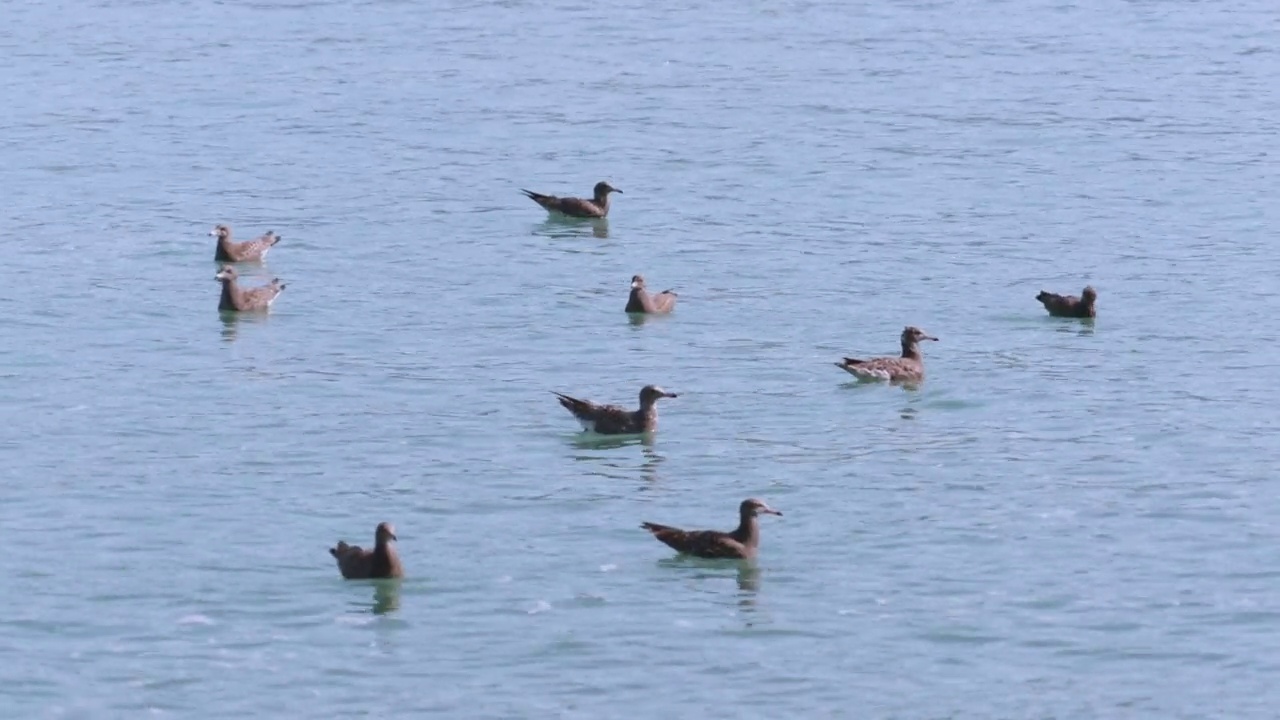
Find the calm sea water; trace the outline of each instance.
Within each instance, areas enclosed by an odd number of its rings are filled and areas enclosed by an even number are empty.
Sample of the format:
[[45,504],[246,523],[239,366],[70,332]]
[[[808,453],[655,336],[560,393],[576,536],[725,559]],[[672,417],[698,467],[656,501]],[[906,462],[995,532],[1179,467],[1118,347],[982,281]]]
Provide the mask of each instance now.
[[[0,344],[0,708],[5,718],[465,717],[470,718],[1274,718],[1280,637],[1277,334],[1276,173],[1280,16],[1273,2],[628,2],[11,2],[0,5],[0,185],[5,263]],[[247,237],[273,228],[286,239],[248,282],[281,276],[289,285],[268,319],[220,320],[209,229],[220,221]],[[637,527],[644,520],[701,528],[732,528],[737,502],[755,494],[787,513],[768,519],[756,570],[679,559]],[[653,442],[586,443],[548,390],[629,405],[650,381],[675,392]],[[855,385],[831,364],[845,354],[892,354],[907,323],[941,337],[926,348],[929,378],[920,390]],[[395,522],[409,576],[399,587],[342,581],[326,549],[341,538],[367,545],[379,520]],[[603,178],[624,189],[606,226],[552,224],[518,189],[582,195]],[[675,315],[635,325],[621,312],[632,273],[681,292]],[[1101,292],[1097,323],[1049,319],[1033,297],[1041,288],[1076,293],[1088,282]]]

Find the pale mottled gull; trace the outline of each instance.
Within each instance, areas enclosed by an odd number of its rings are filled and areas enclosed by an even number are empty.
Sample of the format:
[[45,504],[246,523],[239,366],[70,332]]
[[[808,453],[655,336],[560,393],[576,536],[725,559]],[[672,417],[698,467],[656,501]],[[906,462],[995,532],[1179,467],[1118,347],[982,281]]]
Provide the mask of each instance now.
[[281,240],[282,236],[276,234],[271,229],[260,237],[242,242],[233,242],[231,229],[226,225],[219,224],[209,234],[217,238],[215,254],[215,262],[241,262],[260,261],[264,259],[271,248]]
[[248,312],[257,312],[266,311],[286,286],[279,278],[275,278],[267,285],[246,289],[239,286],[237,273],[234,267],[224,264],[214,278],[221,282],[222,288],[219,304],[219,311]]
[[669,289],[652,295],[646,291],[644,276],[636,275],[632,278],[629,298],[625,309],[627,313],[659,314],[669,313],[674,309],[677,299],[677,294]]
[[835,364],[861,380],[867,381],[916,382],[923,380],[924,376],[923,356],[919,344],[923,340],[937,341],[936,337],[929,336],[919,328],[908,325],[901,334],[902,353],[900,357],[883,357],[864,360],[848,357]]

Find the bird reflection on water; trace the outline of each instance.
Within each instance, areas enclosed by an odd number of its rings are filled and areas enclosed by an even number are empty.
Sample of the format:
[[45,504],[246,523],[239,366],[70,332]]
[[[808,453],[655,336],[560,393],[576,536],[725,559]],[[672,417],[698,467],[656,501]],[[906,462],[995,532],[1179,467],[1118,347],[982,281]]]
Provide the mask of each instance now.
[[596,239],[609,239],[609,222],[607,218],[591,219],[583,219],[552,215],[534,226],[531,234],[560,239],[585,238],[589,234]]
[[374,587],[373,604],[370,611],[377,616],[400,610],[400,593],[402,582],[398,579],[371,581]]
[[[702,585],[706,580],[717,585],[727,579],[726,571],[732,567],[735,571],[734,577],[737,588],[736,606],[744,613],[755,613],[759,608],[757,607],[762,584],[762,571],[754,560],[708,559],[682,555],[661,559],[657,563],[661,567],[691,569],[696,570],[690,578],[698,585]],[[747,627],[751,626],[753,622],[747,621]]]
[[234,342],[238,337],[238,333],[242,324],[267,323],[271,316],[266,313],[242,313],[230,311],[219,311],[221,337],[224,342]]
[[[655,441],[654,433],[646,433],[619,435],[605,435],[594,433],[580,432],[574,434],[571,441],[575,447],[585,450],[609,450],[632,446],[653,447]],[[579,459],[595,459],[595,456],[587,456]]]
[[651,433],[642,440],[644,460],[641,467],[641,477],[647,485],[656,484],[659,480],[658,471],[661,465],[666,459],[666,457],[652,450],[653,440]]

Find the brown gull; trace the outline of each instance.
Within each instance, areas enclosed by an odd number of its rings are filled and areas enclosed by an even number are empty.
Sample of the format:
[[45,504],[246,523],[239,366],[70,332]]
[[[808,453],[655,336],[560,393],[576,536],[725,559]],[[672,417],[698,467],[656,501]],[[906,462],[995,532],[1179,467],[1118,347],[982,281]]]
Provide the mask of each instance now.
[[654,295],[649,294],[645,287],[645,281],[642,275],[636,275],[632,277],[629,299],[625,309],[627,313],[659,314],[669,313],[674,309],[677,299],[677,294],[669,289]]
[[557,392],[553,392],[559,399],[560,404],[574,415],[585,431],[608,435],[633,434],[650,432],[656,430],[658,417],[656,403],[661,398],[676,398],[677,394],[668,392],[654,385],[647,385],[640,390],[639,396],[640,406],[638,410],[629,410],[615,405],[600,405],[568,396]]
[[623,193],[606,182],[602,181],[594,186],[593,199],[589,200],[572,197],[559,197],[551,195],[546,195],[522,189],[521,192],[548,211],[576,218],[603,218],[607,216],[610,208],[610,193]]
[[924,379],[923,355],[918,343],[922,340],[938,341],[936,337],[929,336],[919,328],[912,326],[906,326],[901,335],[902,353],[900,357],[882,357],[865,360],[847,357],[835,364],[861,380],[868,381],[916,382]]
[[1091,286],[1086,286],[1079,297],[1071,295],[1061,295],[1042,290],[1036,297],[1044,306],[1051,316],[1060,317],[1085,318],[1096,318],[1096,307],[1097,291]]
[[219,304],[219,311],[253,312],[258,311],[266,311],[286,286],[279,278],[275,278],[267,285],[246,289],[239,287],[237,271],[231,265],[223,265],[214,278],[222,283],[222,289]]
[[750,498],[740,503],[740,521],[738,527],[730,532],[706,530],[690,531],[648,522],[642,523],[641,527],[649,531],[659,540],[680,553],[703,558],[724,558],[751,559],[756,557],[759,541],[758,514],[771,514],[781,516],[781,512],[771,508],[760,499]]
[[373,550],[368,550],[339,541],[329,552],[336,560],[341,573],[345,579],[403,578],[404,571],[396,550],[392,543],[397,540],[394,527],[391,523],[383,522],[377,526],[375,533],[375,546]]
[[243,242],[233,242],[231,230],[227,225],[219,224],[209,234],[217,238],[215,254],[215,262],[239,262],[260,261],[264,259],[271,248],[283,238],[269,229],[263,236]]

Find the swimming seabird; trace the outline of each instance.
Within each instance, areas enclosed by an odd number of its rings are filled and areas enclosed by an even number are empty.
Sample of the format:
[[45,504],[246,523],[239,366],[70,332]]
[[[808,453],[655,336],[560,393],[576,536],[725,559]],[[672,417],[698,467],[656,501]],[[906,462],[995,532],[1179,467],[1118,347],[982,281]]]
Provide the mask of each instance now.
[[918,327],[906,326],[901,335],[902,353],[900,357],[883,357],[864,360],[847,357],[835,364],[861,380],[886,380],[892,382],[914,382],[924,380],[923,356],[918,343],[922,340],[938,341],[936,337],[928,335]]
[[392,542],[397,540],[394,526],[388,522],[382,522],[377,527],[375,533],[375,549],[369,550],[340,541],[328,551],[336,560],[341,573],[345,579],[403,578],[404,574],[403,567]]
[[222,283],[222,289],[219,304],[219,311],[236,311],[241,312],[266,311],[286,286],[279,278],[274,278],[268,285],[247,289],[239,288],[237,271],[231,265],[223,265],[214,278]]
[[656,406],[657,400],[661,398],[676,398],[677,394],[668,392],[654,385],[647,385],[641,389],[639,394],[640,408],[634,411],[612,405],[600,405],[568,396],[557,392],[553,392],[559,399],[561,405],[572,413],[586,431],[609,435],[646,433],[656,430],[658,417]]
[[634,275],[631,282],[631,289],[625,312],[629,313],[662,314],[671,312],[676,304],[677,294],[669,289],[655,295],[650,295],[645,288],[645,281],[642,275]]
[[593,200],[571,197],[560,197],[549,195],[545,195],[522,189],[521,192],[548,211],[576,218],[603,218],[608,215],[610,204],[609,193],[623,193],[606,182],[602,181],[594,185]]
[[1061,295],[1042,290],[1036,297],[1044,306],[1051,316],[1059,317],[1090,318],[1096,317],[1096,307],[1097,291],[1091,286],[1085,286],[1080,297],[1069,295]]
[[228,225],[218,224],[209,234],[217,238],[215,254],[215,262],[246,262],[263,260],[271,248],[283,238],[270,229],[263,235],[255,239],[242,242],[234,242],[231,238],[231,230]]
[[781,512],[773,509],[760,499],[750,498],[740,503],[740,521],[738,527],[731,532],[706,530],[700,531],[689,531],[645,521],[640,527],[649,531],[659,540],[680,553],[705,558],[724,558],[751,559],[756,557],[759,543],[759,531],[757,518],[758,514],[771,514],[781,516]]

